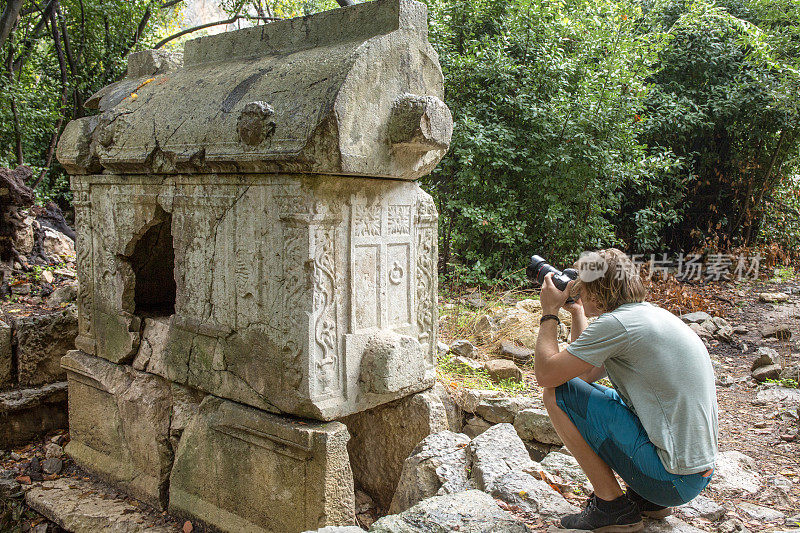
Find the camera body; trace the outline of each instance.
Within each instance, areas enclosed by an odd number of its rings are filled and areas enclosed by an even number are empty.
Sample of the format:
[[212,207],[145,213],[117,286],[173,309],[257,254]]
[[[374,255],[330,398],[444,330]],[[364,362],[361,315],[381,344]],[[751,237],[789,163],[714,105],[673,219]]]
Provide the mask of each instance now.
[[[532,255],[531,261],[526,270],[527,277],[541,285],[544,281],[546,274],[553,272],[552,280],[554,284],[559,290],[564,291],[570,281],[578,279],[578,271],[572,268],[567,268],[562,272],[547,263],[545,259],[537,255]],[[571,298],[566,303],[571,303],[575,300]]]

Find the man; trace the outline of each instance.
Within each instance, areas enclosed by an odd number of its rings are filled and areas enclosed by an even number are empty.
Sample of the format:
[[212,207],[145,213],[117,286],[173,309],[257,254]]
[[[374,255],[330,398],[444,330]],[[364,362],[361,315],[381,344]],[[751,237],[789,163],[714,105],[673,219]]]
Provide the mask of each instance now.
[[[607,533],[642,531],[642,515],[660,519],[670,513],[669,507],[684,503],[695,497],[710,481],[717,450],[717,407],[715,381],[709,356],[701,339],[676,316],[644,301],[646,292],[635,266],[622,251],[611,248],[588,254],[575,264],[581,276],[562,291],[555,287],[549,273],[541,290],[542,318],[535,351],[535,377],[544,390],[544,403],[559,436],[585,472],[595,490],[582,513],[562,517],[561,527]],[[557,340],[558,310],[563,307],[572,314],[571,344],[559,352]],[[594,382],[608,374],[613,390]],[[616,471],[629,488],[624,493],[614,475]],[[581,296],[573,303],[565,303],[571,294]],[[589,325],[587,317],[599,317]]]

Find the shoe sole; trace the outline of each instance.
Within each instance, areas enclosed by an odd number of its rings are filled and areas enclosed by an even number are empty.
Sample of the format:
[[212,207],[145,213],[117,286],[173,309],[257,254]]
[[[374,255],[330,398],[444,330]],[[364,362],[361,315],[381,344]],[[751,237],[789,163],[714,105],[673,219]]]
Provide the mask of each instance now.
[[637,523],[622,525],[612,525],[599,528],[592,530],[593,533],[627,533],[643,531],[645,526],[641,520]]
[[662,519],[672,514],[672,508],[666,508],[665,509],[656,511],[642,511],[641,514],[646,517],[654,519]]

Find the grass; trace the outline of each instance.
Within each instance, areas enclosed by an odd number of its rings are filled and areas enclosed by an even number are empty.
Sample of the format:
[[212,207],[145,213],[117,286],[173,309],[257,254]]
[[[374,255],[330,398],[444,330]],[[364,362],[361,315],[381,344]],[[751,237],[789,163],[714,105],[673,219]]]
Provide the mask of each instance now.
[[486,371],[482,369],[476,370],[455,362],[450,354],[446,354],[437,357],[437,374],[439,381],[452,386],[459,386],[472,389],[483,389],[503,391],[512,394],[520,394],[526,390],[526,384],[523,382],[517,382],[510,380],[503,380],[498,383],[493,382]]
[[775,268],[773,277],[770,281],[775,283],[782,282],[786,282],[792,280],[797,274],[795,270],[792,266],[784,266]]
[[797,380],[789,378],[783,378],[779,379],[767,379],[765,382],[767,383],[776,384],[782,387],[791,388],[800,388]]

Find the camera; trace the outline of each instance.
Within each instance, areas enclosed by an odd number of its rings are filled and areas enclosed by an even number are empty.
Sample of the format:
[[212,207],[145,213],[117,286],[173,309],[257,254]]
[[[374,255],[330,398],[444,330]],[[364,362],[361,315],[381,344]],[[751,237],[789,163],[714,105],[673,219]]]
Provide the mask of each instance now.
[[[552,280],[554,284],[559,290],[564,291],[569,282],[578,278],[578,271],[572,268],[567,268],[562,272],[547,263],[545,259],[537,255],[532,255],[531,261],[526,270],[526,274],[529,279],[533,280],[542,286],[546,274],[553,272]],[[566,303],[570,303],[575,300],[571,297]]]

